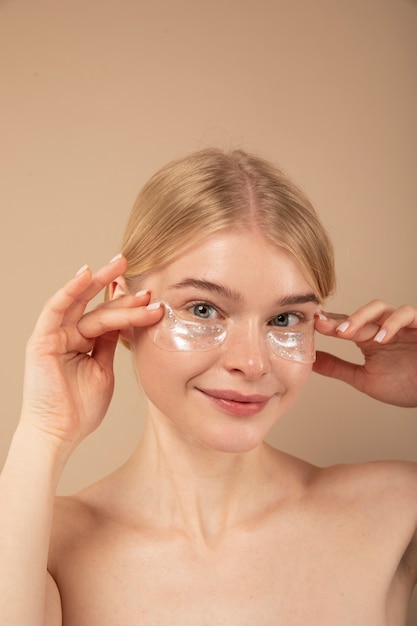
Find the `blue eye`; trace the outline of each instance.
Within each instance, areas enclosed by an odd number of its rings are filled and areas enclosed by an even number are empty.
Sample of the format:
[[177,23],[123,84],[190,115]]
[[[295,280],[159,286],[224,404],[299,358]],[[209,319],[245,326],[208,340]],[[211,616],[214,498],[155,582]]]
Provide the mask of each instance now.
[[300,315],[293,313],[282,313],[271,320],[271,325],[279,327],[290,327],[294,326],[298,324],[302,321]]
[[204,319],[210,319],[217,316],[217,312],[215,308],[209,304],[203,303],[198,303],[193,305],[190,310],[192,314],[199,318]]

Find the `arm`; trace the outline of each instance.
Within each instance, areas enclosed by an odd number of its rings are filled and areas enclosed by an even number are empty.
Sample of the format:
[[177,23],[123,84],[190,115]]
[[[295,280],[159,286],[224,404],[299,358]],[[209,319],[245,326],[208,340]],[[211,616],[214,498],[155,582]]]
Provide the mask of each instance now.
[[[47,578],[47,559],[55,490],[63,466],[64,458],[44,441],[35,430],[19,426],[13,438],[7,460],[0,478],[0,504],[1,508],[0,527],[0,586],[2,601],[0,608],[0,623],[45,626],[44,612]],[[62,622],[54,621],[50,623],[57,626]]]
[[317,373],[344,381],[361,391],[383,402],[404,407],[417,407],[417,309],[411,306],[403,306],[396,309],[381,301],[375,300],[366,305],[350,316],[328,313],[319,316],[316,321],[316,329],[322,334],[354,342],[362,352],[363,364],[349,363],[332,354],[318,351],[314,369]]
[[[47,572],[47,562],[56,487],[67,460],[78,444],[102,422],[113,393],[113,358],[120,330],[134,326],[146,325],[158,321],[161,312],[145,310],[149,295],[128,296],[98,307],[92,312],[84,314],[86,306],[104,287],[125,271],[127,263],[124,258],[118,258],[93,275],[87,267],[54,295],[44,307],[27,347],[22,412],[0,479],[0,623],[24,626],[57,626],[61,622],[57,589]],[[52,596],[52,602],[46,600],[47,591]]]

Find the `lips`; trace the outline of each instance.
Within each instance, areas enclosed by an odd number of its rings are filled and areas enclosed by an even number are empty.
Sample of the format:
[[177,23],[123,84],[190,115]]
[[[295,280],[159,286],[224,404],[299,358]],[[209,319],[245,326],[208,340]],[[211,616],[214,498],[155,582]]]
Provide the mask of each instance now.
[[244,403],[262,403],[268,401],[270,398],[270,396],[259,394],[248,395],[232,390],[221,390],[203,389],[199,389],[204,393],[214,398]]
[[271,396],[260,394],[253,394],[247,395],[234,390],[200,389],[198,390],[206,396],[221,410],[234,415],[241,416],[250,416],[262,411],[269,401]]

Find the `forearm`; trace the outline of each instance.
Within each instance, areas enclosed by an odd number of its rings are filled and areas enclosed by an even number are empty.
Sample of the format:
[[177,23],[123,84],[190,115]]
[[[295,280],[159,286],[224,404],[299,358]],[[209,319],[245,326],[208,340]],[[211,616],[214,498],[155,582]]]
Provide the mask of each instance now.
[[19,626],[45,626],[45,597],[47,562],[56,487],[65,462],[65,456],[61,451],[34,429],[26,426],[19,426],[13,438],[0,479],[0,594],[2,600],[0,606],[0,624],[19,624]]

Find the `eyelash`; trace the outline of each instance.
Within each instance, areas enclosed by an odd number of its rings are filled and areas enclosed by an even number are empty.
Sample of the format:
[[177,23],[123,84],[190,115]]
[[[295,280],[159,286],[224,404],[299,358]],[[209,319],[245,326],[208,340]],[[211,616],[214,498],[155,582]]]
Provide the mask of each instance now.
[[217,308],[211,304],[207,302],[201,301],[196,301],[187,305],[187,311],[199,319],[212,319],[212,316],[208,317],[201,317],[196,314],[193,310],[197,307],[205,307],[209,309],[210,309],[216,313],[216,317],[220,315],[220,314]]
[[[290,328],[306,321],[304,314],[303,314],[299,312],[287,311],[289,312],[282,313],[276,316],[270,320],[269,324],[276,327],[283,328]],[[280,318],[291,318],[289,317],[293,317],[297,318],[297,320],[296,324],[289,324],[285,325],[277,324],[273,324],[274,320],[276,320]]]
[[[224,316],[219,312],[218,308],[208,302],[202,301],[196,301],[187,305],[187,311],[191,313],[194,316],[199,319],[213,319],[213,316],[216,320],[217,318],[224,319]],[[279,328],[290,328],[306,321],[305,315],[302,312],[288,311],[287,312],[281,313],[275,316],[269,320],[268,325]],[[195,311],[196,307],[205,307],[211,310],[211,312],[215,312],[215,316],[211,315],[208,317],[202,317],[196,314]],[[292,316],[297,318],[297,324],[274,324],[274,320],[281,318],[286,318],[287,320]]]

